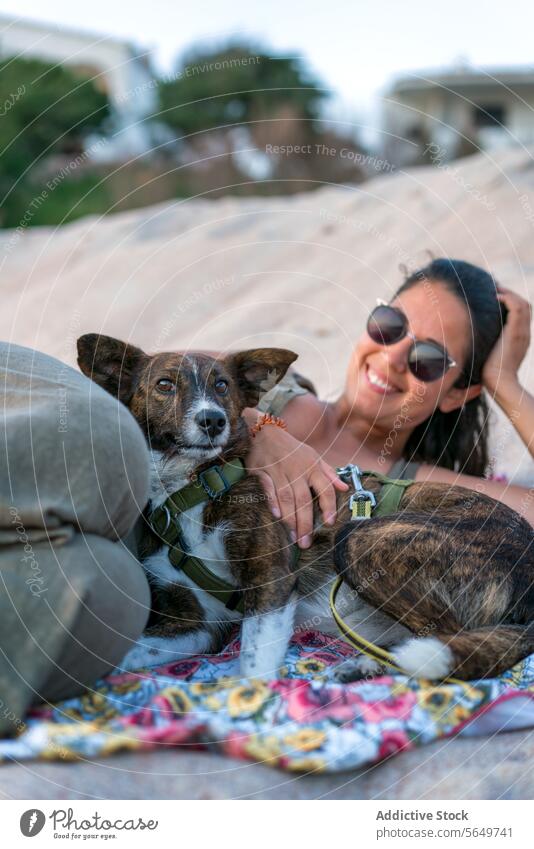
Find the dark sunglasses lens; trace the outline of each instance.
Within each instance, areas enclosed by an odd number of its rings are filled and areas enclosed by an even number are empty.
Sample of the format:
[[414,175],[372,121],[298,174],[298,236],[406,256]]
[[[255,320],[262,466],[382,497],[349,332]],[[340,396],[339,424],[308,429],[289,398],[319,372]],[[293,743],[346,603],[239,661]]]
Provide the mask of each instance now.
[[445,374],[448,368],[448,357],[444,350],[437,345],[426,342],[416,342],[411,349],[408,360],[410,369],[413,375],[419,380],[425,382],[430,382],[440,378]]
[[367,325],[367,331],[372,340],[378,344],[387,345],[393,344],[404,337],[406,330],[406,322],[404,316],[398,311],[393,308],[386,305],[379,305],[374,309],[369,317]]

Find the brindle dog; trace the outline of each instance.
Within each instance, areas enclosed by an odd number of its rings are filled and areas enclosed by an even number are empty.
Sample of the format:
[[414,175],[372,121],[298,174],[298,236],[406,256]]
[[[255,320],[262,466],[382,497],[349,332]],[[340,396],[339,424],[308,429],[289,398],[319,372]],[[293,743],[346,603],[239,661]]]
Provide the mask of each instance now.
[[[141,558],[152,587],[153,600],[148,629],[121,664],[130,669],[167,662],[218,648],[226,625],[243,620],[241,636],[241,666],[244,676],[274,675],[282,662],[293,628],[315,628],[338,635],[328,604],[329,589],[336,571],[346,579],[338,597],[339,609],[348,625],[368,640],[392,651],[396,663],[412,675],[436,680],[451,674],[467,679],[496,675],[534,651],[533,528],[512,509],[486,496],[458,487],[416,482],[405,492],[400,511],[388,517],[348,522],[348,494],[338,494],[338,520],[333,528],[317,523],[312,548],[302,551],[296,564],[286,525],[274,519],[258,478],[250,473],[222,496],[181,514],[181,532],[190,552],[221,577],[243,591],[244,617],[204,591],[171,564],[168,549],[146,521],[147,514],[211,464],[248,455],[250,432],[242,415],[244,408],[256,406],[262,392],[282,377],[297,355],[284,349],[258,349],[232,354],[220,359],[198,354],[163,353],[150,356],[138,348],[108,337],[89,334],[78,339],[78,361],[82,371],[129,407],[145,434],[153,462],[150,499],[141,533]],[[380,665],[359,656],[339,667],[339,677],[345,681],[380,672]],[[363,484],[376,491],[377,482],[369,477]]]

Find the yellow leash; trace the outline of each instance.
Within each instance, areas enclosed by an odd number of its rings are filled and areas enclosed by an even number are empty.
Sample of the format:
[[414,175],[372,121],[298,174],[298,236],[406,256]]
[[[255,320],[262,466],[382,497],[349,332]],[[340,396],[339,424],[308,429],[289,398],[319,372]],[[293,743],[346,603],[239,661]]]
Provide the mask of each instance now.
[[[333,583],[330,592],[329,602],[332,615],[343,637],[356,649],[381,664],[389,667],[401,674],[412,677],[396,663],[391,653],[367,640],[348,626],[336,608],[336,601],[339,590],[343,582],[343,576],[338,576]],[[355,490],[355,496],[351,496],[349,506],[352,520],[363,520],[372,518],[372,510],[376,503],[374,495],[369,491],[363,489],[360,479],[362,473],[357,466],[351,464],[336,471],[344,481],[350,476]],[[442,681],[453,684],[461,684],[466,683],[451,677],[445,677]],[[384,476],[380,475],[382,482],[389,481]],[[402,481],[405,487],[413,482]],[[358,507],[354,505],[358,500]]]
[[390,653],[365,639],[360,635],[349,627],[337,610],[335,604],[338,592],[343,582],[343,578],[339,575],[332,585],[330,593],[330,606],[332,614],[337,625],[346,640],[355,648],[359,651],[382,664],[389,666],[399,673],[406,674],[394,661],[393,657]]

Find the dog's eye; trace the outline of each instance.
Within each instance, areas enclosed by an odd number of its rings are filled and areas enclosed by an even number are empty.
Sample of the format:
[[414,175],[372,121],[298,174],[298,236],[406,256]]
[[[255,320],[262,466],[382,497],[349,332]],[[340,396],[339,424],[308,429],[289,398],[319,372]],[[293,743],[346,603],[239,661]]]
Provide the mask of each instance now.
[[222,379],[220,379],[215,382],[215,389],[218,394],[222,395],[226,394],[228,387],[228,382]]
[[175,384],[171,380],[167,378],[162,379],[158,380],[156,386],[159,391],[163,393],[168,394],[174,392],[175,388]]

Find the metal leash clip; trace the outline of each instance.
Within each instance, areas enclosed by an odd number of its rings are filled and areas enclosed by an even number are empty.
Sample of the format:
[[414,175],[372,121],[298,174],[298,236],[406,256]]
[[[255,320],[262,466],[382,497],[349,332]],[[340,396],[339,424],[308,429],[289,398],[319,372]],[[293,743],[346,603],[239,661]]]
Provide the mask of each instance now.
[[349,508],[351,512],[351,520],[356,521],[370,519],[372,515],[372,510],[376,505],[376,498],[372,492],[363,488],[361,481],[361,471],[357,465],[353,464],[349,464],[345,466],[337,468],[336,472],[341,479],[346,483],[352,482],[354,491],[349,500]]

